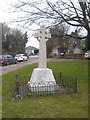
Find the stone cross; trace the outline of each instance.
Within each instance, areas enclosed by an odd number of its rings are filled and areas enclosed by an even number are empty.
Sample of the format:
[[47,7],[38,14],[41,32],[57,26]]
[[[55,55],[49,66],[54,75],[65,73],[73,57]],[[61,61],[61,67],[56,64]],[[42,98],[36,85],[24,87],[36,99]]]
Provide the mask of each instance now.
[[45,27],[43,24],[41,27],[40,25],[40,29],[36,34],[35,32],[35,36],[39,41],[39,60],[38,67],[41,68],[46,68],[47,67],[46,64],[46,40],[47,42],[48,38],[51,38],[51,34],[47,32]]

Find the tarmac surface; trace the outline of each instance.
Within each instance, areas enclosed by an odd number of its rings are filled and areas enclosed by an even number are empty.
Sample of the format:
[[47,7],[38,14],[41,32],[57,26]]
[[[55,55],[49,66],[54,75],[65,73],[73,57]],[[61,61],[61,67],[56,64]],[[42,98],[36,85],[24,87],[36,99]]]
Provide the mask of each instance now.
[[[23,62],[19,62],[16,64],[14,64],[6,66],[0,66],[0,75],[13,71],[18,69],[19,68],[29,65],[34,63],[38,63],[38,56],[31,56],[28,60]],[[76,59],[65,59],[61,58],[61,59],[54,58],[50,58],[46,60],[49,61],[71,61]]]

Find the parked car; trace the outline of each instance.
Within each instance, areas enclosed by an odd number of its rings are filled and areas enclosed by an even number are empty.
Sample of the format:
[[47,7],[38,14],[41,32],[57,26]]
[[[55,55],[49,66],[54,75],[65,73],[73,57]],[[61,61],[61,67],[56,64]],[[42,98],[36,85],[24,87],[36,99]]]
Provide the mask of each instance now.
[[90,50],[86,51],[88,52],[85,52],[85,58],[86,58],[90,59]]
[[0,65],[5,65],[16,64],[17,62],[15,58],[11,55],[0,55]]
[[27,61],[28,57],[26,55],[22,54],[17,54],[15,57],[16,60],[19,61]]
[[62,53],[64,52],[60,53],[60,57],[63,58],[64,58],[64,53]]

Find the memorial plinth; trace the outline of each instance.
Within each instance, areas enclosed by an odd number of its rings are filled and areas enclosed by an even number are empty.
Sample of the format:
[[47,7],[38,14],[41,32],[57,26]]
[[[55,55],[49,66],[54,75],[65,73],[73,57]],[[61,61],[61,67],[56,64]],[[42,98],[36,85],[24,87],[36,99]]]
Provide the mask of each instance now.
[[[31,90],[34,91],[46,91],[44,90],[49,91],[54,91],[54,87],[53,87],[56,83],[51,69],[45,68],[46,69],[43,68],[39,69],[41,68],[36,68],[37,69],[34,69],[30,80],[31,81],[27,83],[29,83],[29,87],[31,87]],[[32,88],[36,87],[35,88],[35,89]],[[51,87],[53,88],[50,88]]]
[[46,30],[45,26],[43,24],[40,28],[39,32],[35,34],[35,36],[39,41],[39,48],[40,46],[39,51],[39,57],[38,68],[36,68],[34,69],[31,77],[29,82],[28,83],[29,87],[31,91],[54,91],[55,89],[53,86],[56,84],[55,79],[53,75],[53,73],[51,69],[47,68],[46,59],[46,42],[48,38],[51,38],[51,34],[49,34]]

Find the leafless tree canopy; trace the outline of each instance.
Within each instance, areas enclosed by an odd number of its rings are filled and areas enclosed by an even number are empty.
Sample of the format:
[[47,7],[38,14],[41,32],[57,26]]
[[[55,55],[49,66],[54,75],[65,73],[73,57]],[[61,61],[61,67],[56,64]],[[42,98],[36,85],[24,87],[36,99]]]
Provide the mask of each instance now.
[[15,11],[13,12],[18,12],[19,16],[20,15],[17,20],[17,22],[23,22],[26,27],[30,27],[33,23],[35,23],[39,25],[41,21],[45,21],[47,24],[47,26],[56,25],[63,23],[67,23],[68,25],[77,27],[79,30],[80,31],[83,27],[87,32],[87,36],[83,36],[83,37],[87,37],[90,42],[90,39],[90,10],[88,6],[89,2],[88,0],[81,2],[81,0],[76,0],[78,1],[73,2],[73,0],[56,0],[55,2],[51,2],[54,0],[25,0],[18,0],[18,2],[15,6],[14,4]]

